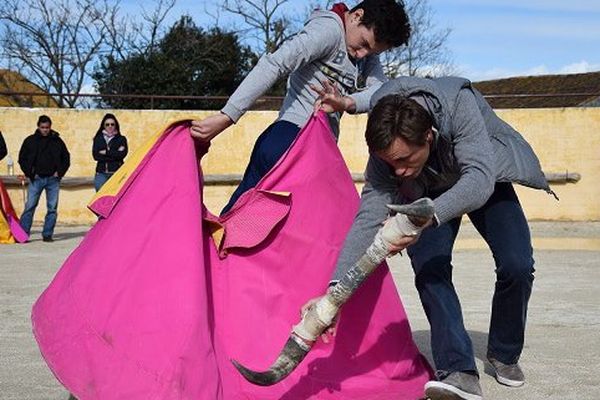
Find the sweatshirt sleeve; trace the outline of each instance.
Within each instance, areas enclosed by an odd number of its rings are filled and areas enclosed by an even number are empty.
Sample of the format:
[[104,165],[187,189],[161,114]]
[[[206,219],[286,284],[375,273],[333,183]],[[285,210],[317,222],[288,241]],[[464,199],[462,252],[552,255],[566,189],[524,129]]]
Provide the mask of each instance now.
[[388,80],[384,73],[383,68],[380,62],[378,55],[375,55],[367,57],[365,69],[366,81],[366,89],[349,96],[354,99],[356,105],[356,109],[353,113],[355,114],[362,113],[369,111],[370,105],[370,101],[374,93]]
[[7,154],[7,147],[5,141],[1,132],[0,133],[0,160],[2,160]]
[[316,19],[308,22],[303,29],[294,36],[283,43],[275,52],[262,56],[256,65],[237,88],[221,111],[229,117],[232,121],[237,122],[256,100],[272,87],[279,78],[290,73],[300,67],[316,60],[328,57],[337,49],[342,36],[336,30],[342,30],[334,19]]
[[366,173],[366,183],[362,191],[360,207],[344,243],[342,250],[338,259],[332,281],[339,281],[344,275],[360,258],[372,242],[377,232],[389,214],[386,204],[392,204],[398,198],[398,190],[396,182],[385,162],[371,155],[368,162]]
[[463,89],[459,94],[452,119],[454,134],[453,138],[454,154],[460,170],[460,177],[456,184],[435,199],[434,203],[437,219],[440,224],[477,209],[484,205],[494,191],[496,171],[492,145],[482,116],[473,92],[469,89]]

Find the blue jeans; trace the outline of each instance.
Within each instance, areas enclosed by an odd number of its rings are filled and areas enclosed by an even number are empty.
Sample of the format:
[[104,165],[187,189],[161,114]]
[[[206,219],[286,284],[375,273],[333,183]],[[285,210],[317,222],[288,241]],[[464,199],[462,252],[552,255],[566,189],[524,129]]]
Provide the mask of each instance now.
[[53,177],[37,177],[29,183],[27,201],[22,215],[20,219],[21,225],[25,231],[29,234],[30,232],[35,210],[38,204],[42,191],[46,190],[47,211],[44,222],[42,237],[52,237],[56,223],[57,217],[57,210],[59,195],[59,190],[60,178],[51,176]]
[[253,149],[250,160],[240,184],[233,194],[228,203],[221,212],[221,215],[227,212],[235,203],[241,195],[250,189],[256,186],[261,179],[272,169],[281,157],[290,147],[299,133],[300,129],[297,125],[287,121],[277,121],[269,126],[258,138]]
[[[496,268],[496,278],[488,340],[488,354],[507,365],[517,362],[523,349],[527,310],[534,278],[534,264],[529,227],[511,183],[497,183],[493,194],[484,206],[467,215],[492,251]],[[477,372],[471,341],[464,326],[461,308],[452,280],[452,250],[459,228],[461,218],[456,218],[435,228],[431,227],[424,230],[418,242],[407,249],[415,274],[415,284],[431,327],[431,342],[433,358],[440,378],[454,371],[468,371]]]
[[112,177],[113,173],[108,173],[96,172],[94,179],[94,186],[97,193],[103,185]]

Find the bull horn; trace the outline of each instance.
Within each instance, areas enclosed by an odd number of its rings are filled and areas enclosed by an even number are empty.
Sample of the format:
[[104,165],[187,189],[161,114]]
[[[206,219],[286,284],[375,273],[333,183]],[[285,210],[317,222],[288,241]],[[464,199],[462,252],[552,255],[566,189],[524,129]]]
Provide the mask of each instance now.
[[424,198],[407,205],[387,205],[390,209],[399,213],[394,218],[394,223],[386,224],[378,232],[374,240],[365,253],[359,260],[342,278],[337,284],[329,289],[326,295],[320,298],[303,316],[299,324],[294,327],[283,349],[274,364],[266,371],[259,372],[251,370],[234,360],[232,362],[236,368],[249,382],[262,386],[268,386],[276,384],[288,376],[300,363],[308,353],[319,336],[331,325],[341,306],[346,303],[361,284],[390,254],[388,238],[393,238],[417,234],[423,229],[427,221],[433,217],[434,213],[433,201],[428,198]]
[[279,382],[285,378],[296,368],[309,352],[313,343],[307,343],[292,333],[286,343],[275,363],[266,371],[258,372],[248,369],[235,360],[231,360],[238,371],[251,383],[261,386],[270,386]]

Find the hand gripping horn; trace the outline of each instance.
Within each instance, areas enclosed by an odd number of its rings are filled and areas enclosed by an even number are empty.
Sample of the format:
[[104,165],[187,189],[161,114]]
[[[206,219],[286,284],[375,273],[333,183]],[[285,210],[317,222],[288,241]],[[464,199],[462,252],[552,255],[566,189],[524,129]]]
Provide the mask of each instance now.
[[343,277],[334,287],[303,315],[302,320],[293,329],[279,356],[274,363],[267,371],[259,372],[251,370],[234,360],[230,360],[240,373],[250,382],[262,386],[268,386],[278,383],[290,374],[306,356],[319,336],[331,325],[340,308],[352,295],[361,284],[390,254],[389,243],[402,236],[414,236],[419,234],[434,214],[433,200],[427,198],[423,198],[407,205],[387,205],[391,210],[398,213],[381,228],[376,235],[373,242],[359,260]]

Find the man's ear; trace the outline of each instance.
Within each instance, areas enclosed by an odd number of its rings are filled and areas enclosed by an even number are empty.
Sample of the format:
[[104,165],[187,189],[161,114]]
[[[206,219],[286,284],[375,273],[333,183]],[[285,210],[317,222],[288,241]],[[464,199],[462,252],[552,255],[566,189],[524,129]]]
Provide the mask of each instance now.
[[433,130],[431,127],[429,130],[428,128],[426,139],[427,143],[431,144],[432,143],[434,138],[433,135]]
[[358,9],[351,13],[353,18],[357,18],[358,23],[359,25],[362,21],[363,16],[364,14],[364,10],[362,9]]

